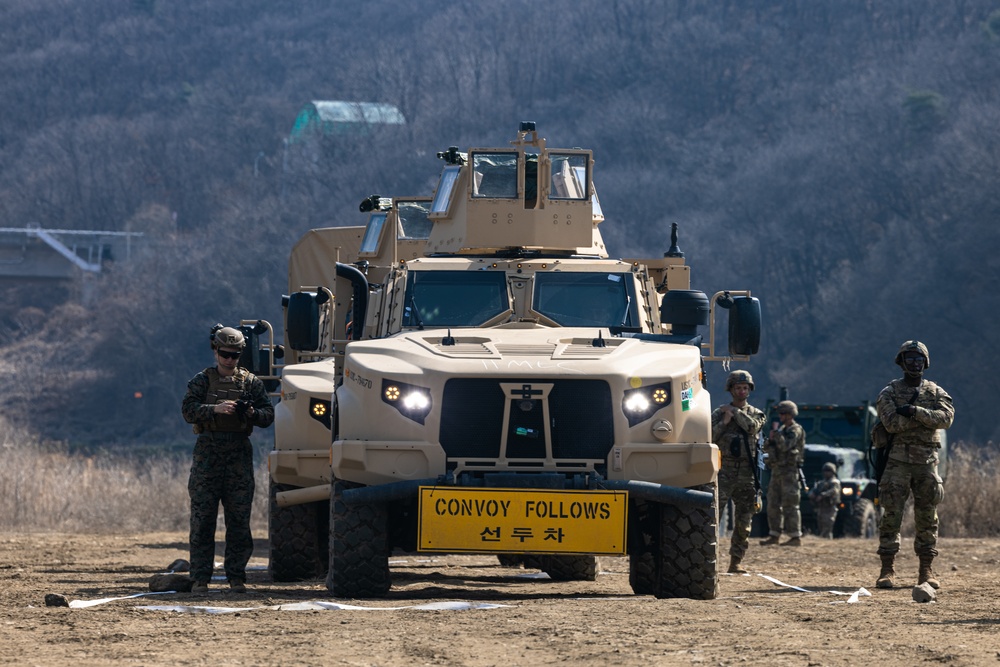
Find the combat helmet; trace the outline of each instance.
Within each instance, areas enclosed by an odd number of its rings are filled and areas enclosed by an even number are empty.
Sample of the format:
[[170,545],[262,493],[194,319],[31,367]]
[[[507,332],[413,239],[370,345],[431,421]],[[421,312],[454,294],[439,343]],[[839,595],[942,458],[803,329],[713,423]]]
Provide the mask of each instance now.
[[246,342],[243,333],[238,329],[231,327],[224,327],[220,324],[216,324],[212,329],[210,337],[213,350],[222,347],[230,347],[244,349]]
[[784,413],[789,413],[795,418],[798,414],[797,405],[793,402],[789,400],[784,400],[779,402],[776,406],[776,410],[779,414]]
[[895,363],[901,367],[903,367],[903,356],[905,352],[909,352],[916,351],[923,355],[925,362],[924,369],[929,368],[930,364],[928,348],[922,342],[915,340],[908,340],[902,344],[895,358]]
[[734,385],[738,383],[747,383],[752,392],[754,389],[754,383],[752,377],[749,372],[741,370],[737,370],[729,373],[725,386],[725,391],[731,391]]
[[822,471],[824,472],[828,470],[832,472],[836,473],[836,466],[834,463],[830,462],[825,462],[822,467]]

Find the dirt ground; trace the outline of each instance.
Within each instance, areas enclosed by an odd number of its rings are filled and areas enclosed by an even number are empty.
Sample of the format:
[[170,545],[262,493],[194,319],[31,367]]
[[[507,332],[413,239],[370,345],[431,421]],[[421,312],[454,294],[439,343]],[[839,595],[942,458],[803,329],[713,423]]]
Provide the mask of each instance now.
[[[552,582],[533,571],[500,567],[495,558],[472,556],[401,556],[391,560],[394,584],[387,598],[376,600],[334,600],[320,581],[291,584],[271,584],[266,575],[266,543],[258,540],[247,595],[232,595],[217,584],[208,595],[168,594],[116,600],[85,608],[46,607],[45,594],[56,593],[81,602],[146,592],[148,577],[187,555],[185,534],[160,533],[122,536],[0,534],[0,665],[403,665],[522,666],[570,664],[584,667],[670,665],[836,665],[899,664],[1000,665],[1000,539],[942,539],[938,562],[942,587],[935,602],[915,603],[910,596],[918,565],[908,542],[897,564],[904,586],[888,591],[874,589],[878,562],[873,541],[806,539],[802,548],[752,547],[747,560],[751,576],[722,576],[720,597],[714,601],[664,600],[631,595],[625,558],[604,558],[597,582]],[[293,610],[277,607],[310,601],[378,608]],[[453,602],[458,609],[419,609],[423,604]],[[241,608],[231,613],[193,612],[192,608]],[[760,574],[809,590],[804,592],[776,585]],[[848,604],[848,594],[863,588],[872,593]]]

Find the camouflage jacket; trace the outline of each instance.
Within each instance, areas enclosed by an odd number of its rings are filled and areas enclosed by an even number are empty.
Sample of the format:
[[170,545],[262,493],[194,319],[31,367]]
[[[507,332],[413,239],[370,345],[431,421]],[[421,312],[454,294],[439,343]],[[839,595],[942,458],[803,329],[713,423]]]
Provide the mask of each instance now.
[[[254,426],[265,428],[271,425],[274,419],[274,408],[261,380],[245,369],[237,368],[231,379],[220,378],[216,367],[210,367],[200,372],[189,381],[186,393],[182,402],[182,413],[185,420],[193,425],[196,433],[208,432],[251,432]],[[235,400],[239,398],[253,404],[254,415],[249,419],[226,415],[217,415],[214,411],[214,406],[225,400]],[[232,383],[232,388],[224,392],[210,392],[210,387],[214,381],[215,385]]]
[[809,493],[810,499],[816,504],[822,506],[831,506],[838,503],[841,495],[841,484],[838,478],[834,477],[828,480],[824,479],[817,482],[812,488]]
[[766,421],[766,415],[761,411],[748,403],[743,407],[735,410],[732,418],[727,425],[723,423],[724,412],[722,407],[715,409],[711,416],[713,442],[720,448],[724,461],[746,460],[747,456],[741,436],[745,436],[750,445],[751,452],[756,452],[758,434]]
[[[940,430],[949,428],[953,424],[954,410],[951,396],[933,382],[924,379],[917,388],[907,385],[904,379],[895,379],[879,393],[876,405],[879,418],[893,439],[890,460],[919,464],[937,463],[941,439]],[[907,404],[915,405],[916,411],[912,418],[896,414],[896,408]],[[914,391],[919,392],[914,400]]]
[[788,469],[794,469],[802,465],[804,461],[805,433],[801,425],[793,421],[789,425],[781,427],[771,432],[764,445],[764,450],[767,455],[767,464],[769,468]]

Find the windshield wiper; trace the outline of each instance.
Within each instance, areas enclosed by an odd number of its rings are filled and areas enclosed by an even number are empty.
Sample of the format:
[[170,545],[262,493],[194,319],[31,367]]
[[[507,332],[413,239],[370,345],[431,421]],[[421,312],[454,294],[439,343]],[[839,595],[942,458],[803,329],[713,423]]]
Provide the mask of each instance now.
[[622,316],[620,320],[619,326],[624,326],[627,324],[630,314],[631,295],[626,294],[626,303],[624,311]]

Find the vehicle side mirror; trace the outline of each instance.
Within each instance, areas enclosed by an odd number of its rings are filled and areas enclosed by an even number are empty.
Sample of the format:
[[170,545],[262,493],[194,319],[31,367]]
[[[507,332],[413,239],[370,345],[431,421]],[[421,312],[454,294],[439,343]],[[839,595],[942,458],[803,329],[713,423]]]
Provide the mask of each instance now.
[[245,345],[239,360],[239,365],[256,375],[265,375],[270,373],[269,364],[266,350],[260,350],[259,332],[253,327],[244,325],[237,328],[244,334]]
[[319,328],[320,314],[319,305],[316,294],[311,292],[295,292],[288,297],[286,316],[286,329],[287,343],[292,349],[300,351],[315,351],[319,346]]
[[730,355],[737,356],[752,355],[758,353],[761,331],[761,313],[759,299],[752,297],[735,297],[729,313],[728,347]]

